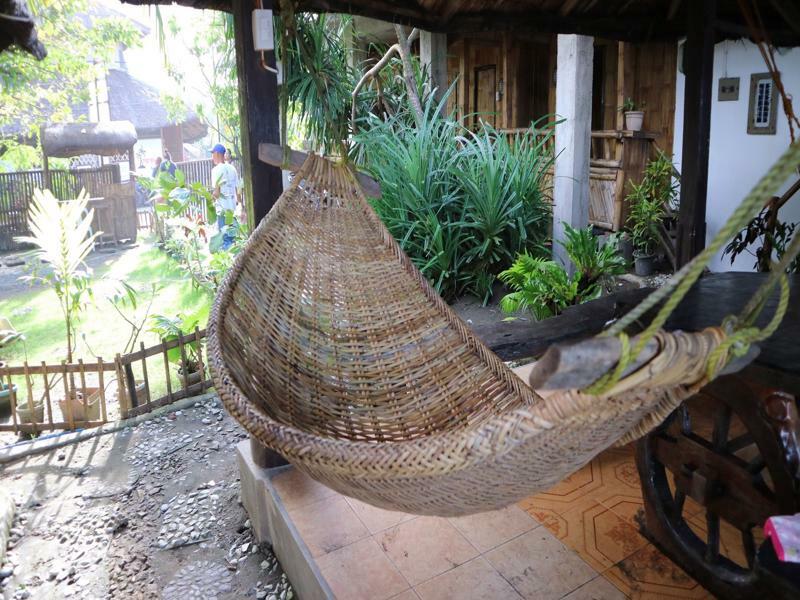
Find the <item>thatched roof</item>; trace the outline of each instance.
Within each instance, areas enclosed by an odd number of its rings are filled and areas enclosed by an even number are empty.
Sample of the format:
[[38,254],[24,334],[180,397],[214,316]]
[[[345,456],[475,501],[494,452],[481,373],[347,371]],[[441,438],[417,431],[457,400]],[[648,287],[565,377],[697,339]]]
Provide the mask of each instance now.
[[[292,0],[299,11],[345,13],[412,25],[425,30],[453,33],[472,33],[484,31],[510,30],[549,33],[577,33],[620,40],[637,41],[678,39],[686,34],[688,5],[705,0],[364,0]],[[800,45],[800,6],[796,0],[756,0],[762,20],[773,42],[778,45]],[[749,33],[737,0],[716,0],[719,38],[748,37]],[[191,7],[230,10],[232,0],[120,0],[132,4],[178,4]],[[280,0],[275,0],[275,9],[279,10]]]
[[132,123],[128,121],[111,121],[100,123],[77,123],[57,124],[46,126],[42,131],[41,140],[44,156],[65,158],[87,154],[92,154],[104,156],[110,156],[123,153],[131,149],[137,141],[136,131]]
[[[109,69],[106,79],[107,83],[110,118],[114,120],[124,120],[133,122],[139,138],[157,138],[161,136],[161,128],[176,124],[168,115],[167,110],[162,103],[159,90],[136,78],[123,69]],[[193,142],[207,135],[207,128],[193,111],[189,110],[183,120],[178,123],[181,127],[184,141]]]
[[[416,26],[426,30],[455,33],[508,30],[550,33],[577,33],[627,41],[674,40],[686,35],[689,4],[700,0],[401,0],[292,0],[299,11],[346,13]],[[761,18],[775,45],[800,45],[800,8],[796,0],[758,0],[758,5]],[[0,51],[15,43],[40,58],[45,54],[38,41],[24,0],[0,0],[0,10],[6,14],[19,15],[19,19],[0,21]],[[736,0],[717,0],[716,21],[718,38],[749,37],[749,31]],[[131,4],[177,4],[202,9],[231,10],[232,0],[119,0]],[[275,8],[279,10],[281,0],[275,0]]]

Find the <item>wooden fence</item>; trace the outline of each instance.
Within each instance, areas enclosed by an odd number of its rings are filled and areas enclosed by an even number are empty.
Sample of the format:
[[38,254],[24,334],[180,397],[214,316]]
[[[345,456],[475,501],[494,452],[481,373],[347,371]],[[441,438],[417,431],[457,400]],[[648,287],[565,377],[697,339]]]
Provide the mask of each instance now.
[[[30,170],[0,174],[0,250],[14,250],[17,246],[14,237],[29,234],[27,219],[29,205],[35,189],[46,188],[42,170]],[[66,170],[50,170],[50,188],[56,197],[62,199],[76,198],[82,188],[91,193],[105,185],[120,182],[119,166],[115,164],[95,168]]]
[[[10,406],[10,420],[0,424],[0,431],[39,433],[47,431],[97,427],[112,421],[142,414],[180,399],[203,393],[213,385],[202,358],[206,330],[195,329],[193,333],[149,347],[141,343],[139,350],[125,355],[117,355],[111,362],[98,357],[95,362],[78,361],[74,363],[47,364],[43,361],[38,365],[0,366],[0,382],[4,382]],[[190,352],[198,357],[199,369],[189,374],[185,368],[178,376],[178,386],[174,386],[168,351],[179,348],[181,364],[186,364]],[[166,393],[153,400],[151,392],[153,376],[159,368],[166,374]],[[42,385],[35,385],[38,377]]]

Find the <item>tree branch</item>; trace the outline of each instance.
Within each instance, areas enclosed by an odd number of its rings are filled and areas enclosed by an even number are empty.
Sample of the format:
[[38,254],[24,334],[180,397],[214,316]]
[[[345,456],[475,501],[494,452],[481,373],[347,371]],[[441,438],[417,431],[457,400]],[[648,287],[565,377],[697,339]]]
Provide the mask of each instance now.
[[408,37],[405,36],[403,26],[395,23],[394,27],[397,35],[400,55],[403,63],[404,79],[409,97],[409,101],[415,114],[417,124],[420,125],[423,119],[423,112],[417,88],[411,60],[411,54],[410,45],[419,33],[416,28],[412,30]]
[[400,48],[399,44],[393,44],[379,61],[363,75],[356,85],[351,95],[352,99],[351,112],[351,124],[352,130],[355,134],[356,128],[356,123],[357,95],[365,84],[370,80],[376,77],[380,71],[384,68],[394,54],[400,52]]

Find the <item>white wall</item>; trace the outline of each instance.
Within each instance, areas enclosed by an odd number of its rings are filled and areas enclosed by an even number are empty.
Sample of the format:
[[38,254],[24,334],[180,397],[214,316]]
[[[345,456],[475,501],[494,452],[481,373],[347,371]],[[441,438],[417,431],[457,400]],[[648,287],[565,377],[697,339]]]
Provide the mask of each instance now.
[[[747,125],[750,79],[750,74],[768,72],[757,47],[750,41],[725,41],[715,46],[713,97],[711,122],[707,212],[707,243],[714,236],[731,213],[758,180],[787,148],[790,142],[789,128],[779,100],[777,104],[777,123],[775,135],[747,135]],[[794,96],[795,113],[800,112],[800,48],[795,48],[775,55],[787,93]],[[685,76],[678,71],[676,86],[674,160],[680,171],[681,165]],[[752,269],[756,258],[741,254],[732,267],[729,258],[720,255],[709,265],[713,271],[733,270],[744,271]],[[718,80],[722,77],[740,77],[739,97],[737,101],[718,101]],[[800,199],[794,198],[781,212],[781,219],[791,221],[800,221]],[[796,180],[796,176],[784,183],[781,193]]]

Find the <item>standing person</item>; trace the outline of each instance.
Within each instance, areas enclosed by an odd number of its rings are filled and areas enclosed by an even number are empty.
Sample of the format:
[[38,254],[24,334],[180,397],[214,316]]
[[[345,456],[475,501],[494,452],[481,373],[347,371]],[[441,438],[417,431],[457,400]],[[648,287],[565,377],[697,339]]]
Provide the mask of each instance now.
[[[218,231],[222,232],[226,221],[225,215],[227,211],[236,211],[236,191],[238,179],[238,174],[233,166],[224,160],[226,149],[222,144],[217,144],[211,149],[213,166],[211,175],[212,187],[212,195],[215,200],[215,206],[217,213],[217,223]],[[223,249],[229,248],[233,241],[233,236],[226,233],[223,239]]]
[[172,162],[170,151],[164,150],[164,159],[159,166],[159,170],[168,172],[171,176],[175,177],[176,166],[174,162]]

